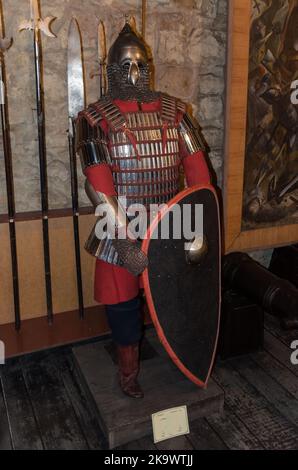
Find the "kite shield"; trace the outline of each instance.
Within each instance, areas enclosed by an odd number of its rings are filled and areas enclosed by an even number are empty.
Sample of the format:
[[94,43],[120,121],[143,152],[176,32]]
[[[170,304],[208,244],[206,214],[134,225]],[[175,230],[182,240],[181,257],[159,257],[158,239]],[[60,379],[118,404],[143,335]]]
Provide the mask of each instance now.
[[[149,260],[149,266],[143,274],[143,283],[150,314],[160,340],[170,357],[183,374],[200,387],[206,387],[213,365],[217,345],[220,317],[220,237],[219,208],[216,193],[213,187],[200,185],[184,190],[169,202],[154,219],[149,228],[142,247]],[[179,240],[179,212],[181,216],[181,234]],[[199,223],[197,214],[201,214]]]

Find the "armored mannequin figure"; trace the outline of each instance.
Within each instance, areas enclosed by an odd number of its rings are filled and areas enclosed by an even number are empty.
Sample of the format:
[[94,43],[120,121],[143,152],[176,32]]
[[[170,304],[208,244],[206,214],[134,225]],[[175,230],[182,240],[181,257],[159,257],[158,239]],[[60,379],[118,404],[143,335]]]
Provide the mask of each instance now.
[[146,268],[148,262],[138,243],[129,234],[127,228],[127,211],[118,204],[118,198],[125,196],[129,205],[138,203],[144,206],[166,203],[179,193],[179,177],[181,164],[184,169],[187,185],[210,183],[210,177],[205,158],[204,144],[198,126],[186,112],[186,106],[179,99],[150,90],[150,55],[142,39],[127,22],[109,51],[107,68],[108,90],[106,95],[79,114],[76,125],[77,147],[86,180],[86,192],[95,207],[104,202],[116,219],[116,237],[108,235],[99,241],[93,230],[86,244],[87,251],[96,257],[95,286],[95,300],[106,306],[107,317],[118,352],[119,382],[124,393],[133,398],[143,398],[143,393],[137,381],[139,366],[139,343],[142,331],[139,293],[140,287],[140,275]]

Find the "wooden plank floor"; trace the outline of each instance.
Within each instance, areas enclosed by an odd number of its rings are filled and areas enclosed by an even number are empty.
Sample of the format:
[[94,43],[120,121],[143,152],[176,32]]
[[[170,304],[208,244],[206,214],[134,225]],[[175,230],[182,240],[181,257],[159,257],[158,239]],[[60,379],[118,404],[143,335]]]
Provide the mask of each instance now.
[[[155,446],[150,436],[121,447],[121,450],[160,450],[279,449],[298,449],[298,366],[292,365],[290,361],[292,341],[298,340],[298,332],[283,332],[271,317],[266,317],[265,346],[264,351],[226,361],[217,361],[212,378],[225,390],[225,410],[223,415],[214,415],[206,419],[200,419],[191,424],[191,432],[188,436],[166,441]],[[54,350],[43,352],[12,360],[0,368],[0,450],[5,449],[106,449],[106,443],[97,421],[95,412],[74,363],[71,347],[65,347]]]

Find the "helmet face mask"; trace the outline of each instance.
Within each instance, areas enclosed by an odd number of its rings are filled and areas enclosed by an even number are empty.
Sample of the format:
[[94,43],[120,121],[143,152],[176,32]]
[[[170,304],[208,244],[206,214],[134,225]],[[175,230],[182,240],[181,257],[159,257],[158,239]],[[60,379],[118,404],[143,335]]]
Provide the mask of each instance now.
[[127,74],[127,82],[131,85],[136,86],[138,81],[142,78],[142,72],[144,72],[144,69],[149,62],[147,57],[137,48],[127,49],[127,52],[121,61],[120,66],[123,72]]
[[145,69],[146,69],[148,64],[146,62],[145,58],[139,56],[141,55],[137,53],[135,57],[128,57],[124,58],[122,62],[120,63],[120,67],[122,71],[123,76],[127,75],[127,83],[131,85],[136,86],[138,81],[141,79]]
[[109,90],[108,93],[113,99],[136,100],[149,101],[155,98],[157,94],[151,91],[150,86],[151,71],[150,60],[146,45],[142,39],[136,34],[127,22],[123,29],[109,51],[107,69]]

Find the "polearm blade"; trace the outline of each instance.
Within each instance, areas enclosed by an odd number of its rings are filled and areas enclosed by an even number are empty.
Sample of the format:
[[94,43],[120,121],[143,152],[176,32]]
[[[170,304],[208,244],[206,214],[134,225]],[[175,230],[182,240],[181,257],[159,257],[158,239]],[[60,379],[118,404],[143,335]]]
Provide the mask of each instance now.
[[81,36],[78,24],[74,17],[70,24],[68,38],[68,98],[69,120],[69,128],[68,133],[71,176],[72,207],[73,213],[73,222],[75,249],[77,279],[78,301],[80,318],[84,318],[84,306],[82,280],[81,258],[80,251],[79,220],[78,185],[77,172],[77,163],[75,145],[75,130],[74,121],[78,113],[85,108],[85,94]]
[[43,20],[40,13],[38,0],[30,0],[30,7],[31,17],[29,21],[23,21],[18,30],[34,30],[34,49],[35,71],[36,91],[37,113],[38,132],[40,176],[41,198],[43,238],[45,278],[48,323],[52,325],[53,319],[52,290],[51,276],[49,236],[48,215],[49,206],[48,203],[47,163],[46,152],[45,127],[44,98],[43,100],[43,84],[42,55],[41,32],[50,37],[56,37],[49,28],[55,17],[49,17]]
[[105,28],[104,24],[102,20],[100,20],[98,26],[98,46],[97,44],[98,50],[98,66],[95,71],[90,74],[90,78],[94,78],[95,76],[99,76],[100,82],[100,89],[99,98],[102,98],[106,93],[106,87],[107,89],[106,82],[107,82],[106,77],[106,64],[107,54],[106,37]]
[[57,18],[52,16],[42,19],[41,17],[39,5],[39,0],[30,0],[30,20],[26,20],[22,21],[19,27],[19,31],[28,30],[38,31],[42,31],[46,36],[51,37],[56,37],[55,35],[51,30],[51,23]]
[[16,238],[15,215],[16,214],[15,205],[14,187],[13,174],[12,159],[11,140],[9,124],[9,116],[6,87],[7,83],[5,64],[5,53],[10,47],[13,39],[5,37],[5,32],[2,1],[0,3],[0,76],[0,85],[1,89],[0,104],[1,121],[3,140],[3,144],[5,167],[8,212],[9,218],[10,243],[12,266],[13,288],[14,303],[15,325],[16,331],[20,330],[21,324],[20,309],[19,286],[18,273],[17,250]]
[[[81,35],[77,21],[74,17],[70,24],[68,38],[68,106],[70,121],[76,118],[77,114],[85,108],[85,93],[84,78]],[[70,126],[70,131],[71,129],[73,126]],[[71,121],[70,124],[74,124]]]

